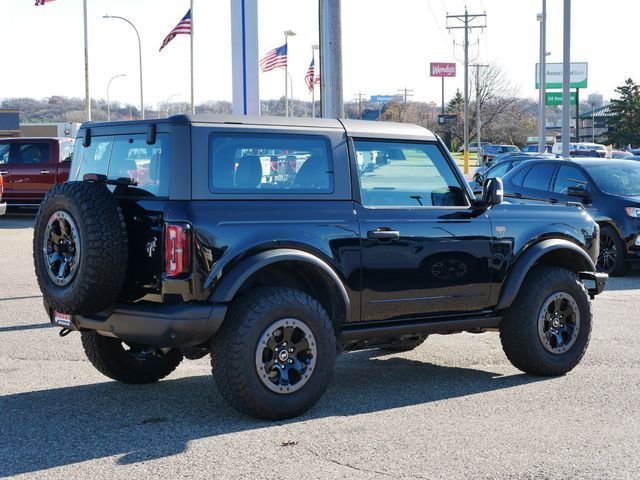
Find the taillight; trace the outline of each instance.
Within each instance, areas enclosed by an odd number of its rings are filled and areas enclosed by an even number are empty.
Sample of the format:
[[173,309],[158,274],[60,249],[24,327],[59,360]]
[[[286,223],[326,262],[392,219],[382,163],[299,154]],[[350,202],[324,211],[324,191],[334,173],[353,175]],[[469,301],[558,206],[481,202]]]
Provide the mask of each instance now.
[[2,176],[0,176],[0,199],[2,198],[3,190],[3,183],[4,181]]
[[165,271],[168,277],[175,277],[190,271],[190,230],[187,225],[169,224],[165,228]]

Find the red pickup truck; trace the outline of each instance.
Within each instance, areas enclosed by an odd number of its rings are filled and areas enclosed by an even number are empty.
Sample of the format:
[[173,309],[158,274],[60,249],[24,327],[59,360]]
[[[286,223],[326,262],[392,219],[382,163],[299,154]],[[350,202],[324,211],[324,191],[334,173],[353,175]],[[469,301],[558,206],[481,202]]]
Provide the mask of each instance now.
[[74,145],[74,139],[66,138],[21,138],[0,138],[0,174],[3,180],[3,188],[2,201],[6,203],[8,207],[34,207],[38,206],[46,193],[57,183],[63,182],[68,179]]

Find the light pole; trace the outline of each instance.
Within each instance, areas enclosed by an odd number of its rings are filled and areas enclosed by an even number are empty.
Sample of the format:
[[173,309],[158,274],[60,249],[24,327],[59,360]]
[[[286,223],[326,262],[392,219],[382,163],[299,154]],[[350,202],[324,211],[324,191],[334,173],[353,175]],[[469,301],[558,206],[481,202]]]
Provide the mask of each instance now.
[[595,143],[595,102],[591,102],[591,107],[592,127],[592,143]]
[[285,81],[285,116],[289,116],[288,99],[288,37],[297,35],[291,30],[285,30],[284,33],[285,41],[285,45],[287,45],[287,61],[285,64],[285,77],[284,75]]
[[129,24],[134,30],[137,36],[138,41],[139,57],[139,70],[140,92],[141,116],[143,120],[145,117],[144,96],[143,93],[143,75],[142,60],[141,41],[139,33],[137,29],[133,23],[124,17],[118,16],[104,15],[103,18],[107,18],[118,19],[122,20]]
[[120,74],[113,76],[109,81],[107,85],[107,121],[111,121],[110,112],[110,88],[111,82],[117,78],[126,76],[126,74]]
[[290,110],[293,117],[294,115],[295,117],[294,111],[294,107],[293,88],[293,83],[291,74],[288,71],[287,73],[288,78],[289,80],[290,86],[290,90],[291,96],[290,94],[291,99],[291,103],[292,105]]
[[546,150],[546,18],[546,0],[542,0],[542,13],[538,14],[537,18],[540,23],[540,57],[539,61],[540,65],[539,76],[539,128],[538,149],[539,153],[544,153]]

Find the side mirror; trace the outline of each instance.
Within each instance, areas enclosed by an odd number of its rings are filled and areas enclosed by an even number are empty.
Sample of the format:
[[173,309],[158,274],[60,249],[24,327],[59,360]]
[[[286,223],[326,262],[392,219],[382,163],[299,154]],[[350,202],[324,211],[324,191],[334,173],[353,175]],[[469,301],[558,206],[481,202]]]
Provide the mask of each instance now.
[[503,182],[501,178],[497,177],[498,178],[493,178],[487,179],[483,186],[482,199],[483,203],[487,206],[502,204],[503,200],[504,194]]
[[477,184],[481,186],[485,183],[485,179],[484,175],[480,174],[478,174],[474,179]]

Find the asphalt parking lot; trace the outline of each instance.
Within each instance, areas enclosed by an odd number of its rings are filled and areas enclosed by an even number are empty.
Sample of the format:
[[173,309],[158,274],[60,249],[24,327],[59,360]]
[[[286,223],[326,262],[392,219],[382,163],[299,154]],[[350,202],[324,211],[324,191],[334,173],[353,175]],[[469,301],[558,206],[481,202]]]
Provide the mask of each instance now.
[[640,272],[610,281],[607,291],[594,301],[594,326],[588,354],[576,369],[564,377],[548,379],[524,375],[511,366],[502,352],[497,334],[434,336],[413,352],[386,356],[375,350],[341,355],[331,386],[315,408],[301,418],[277,423],[257,421],[241,416],[225,404],[210,379],[208,358],[185,362],[167,379],[151,386],[131,386],[114,383],[97,372],[85,358],[77,333],[61,338],[47,322],[32,267],[31,248],[33,215],[10,215],[0,219],[0,477],[49,478],[334,478],[517,479],[636,479],[640,470]]

